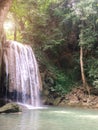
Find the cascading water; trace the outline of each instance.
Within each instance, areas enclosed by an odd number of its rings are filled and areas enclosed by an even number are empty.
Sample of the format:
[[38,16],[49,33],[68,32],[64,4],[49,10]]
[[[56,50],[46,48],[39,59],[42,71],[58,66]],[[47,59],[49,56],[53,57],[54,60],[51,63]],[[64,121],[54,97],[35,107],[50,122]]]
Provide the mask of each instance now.
[[[15,41],[7,41],[3,48],[3,61],[4,67],[3,65],[5,72],[5,76],[3,86],[2,88],[5,89],[2,91],[5,91],[5,96],[7,99],[11,99],[12,101],[16,101],[21,103],[31,105],[35,107],[39,107],[40,105],[40,98],[39,94],[40,88],[39,74],[38,67],[34,54],[30,46],[26,45],[23,45]],[[4,88],[4,84],[5,82],[5,86]]]

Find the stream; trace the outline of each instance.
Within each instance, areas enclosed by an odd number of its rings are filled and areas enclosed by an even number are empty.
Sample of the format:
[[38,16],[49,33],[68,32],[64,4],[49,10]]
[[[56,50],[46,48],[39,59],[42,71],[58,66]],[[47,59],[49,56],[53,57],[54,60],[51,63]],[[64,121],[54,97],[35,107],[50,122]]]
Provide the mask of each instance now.
[[58,107],[44,107],[46,108],[23,110],[23,112],[22,113],[6,114],[1,114],[0,117],[0,130],[98,130],[98,110],[86,109],[79,108],[65,107],[64,108]]

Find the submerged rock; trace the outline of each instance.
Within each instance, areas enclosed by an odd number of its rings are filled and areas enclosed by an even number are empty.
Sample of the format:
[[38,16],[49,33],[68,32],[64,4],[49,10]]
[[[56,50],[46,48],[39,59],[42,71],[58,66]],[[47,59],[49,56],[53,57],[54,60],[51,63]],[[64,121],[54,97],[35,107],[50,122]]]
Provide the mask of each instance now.
[[0,108],[0,113],[11,113],[20,112],[21,110],[18,104],[14,103],[9,103],[5,105]]

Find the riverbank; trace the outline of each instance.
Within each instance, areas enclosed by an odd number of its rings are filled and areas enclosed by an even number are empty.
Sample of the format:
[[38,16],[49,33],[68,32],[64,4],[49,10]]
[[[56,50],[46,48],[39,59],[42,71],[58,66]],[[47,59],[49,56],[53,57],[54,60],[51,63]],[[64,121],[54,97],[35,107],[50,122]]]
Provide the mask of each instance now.
[[[87,108],[98,109],[98,102],[97,89],[95,90],[96,89],[92,89],[90,90],[91,94],[89,96],[86,90],[81,86],[79,87],[73,88],[70,92],[66,94],[61,96],[62,95],[56,96],[56,94],[50,93],[49,90],[43,90],[44,92],[42,94],[42,101],[44,105],[55,106],[65,107],[66,106],[76,107]],[[11,109],[11,113],[13,111],[14,111],[13,109],[15,109],[15,111],[16,112],[20,111],[19,106],[20,105],[16,106],[18,105],[14,103],[15,108],[14,106],[13,108],[13,103],[5,102],[4,101],[2,98],[0,101],[0,109],[1,109],[3,105],[4,107],[4,111],[8,111],[9,112],[10,110],[8,109]],[[7,105],[4,104],[9,104]],[[10,104],[10,107],[9,106]],[[6,107],[7,106],[9,107]],[[19,109],[16,109],[17,108]]]
[[54,98],[51,94],[50,96],[48,90],[46,94],[47,96],[44,97],[44,103],[48,105],[60,106],[64,106],[68,105],[66,106],[80,107],[91,108],[96,109],[94,108],[98,109],[98,98],[97,94],[95,94],[97,90],[92,90],[94,89],[89,90],[91,91],[91,93],[89,96],[86,90],[82,87],[80,86],[81,87],[73,88],[70,93],[66,94],[65,95],[61,97],[58,97]]
[[86,90],[85,91],[83,87],[79,87],[77,88],[73,88],[71,92],[68,94],[66,94],[64,98],[59,105],[62,106],[66,104],[66,105],[73,106],[83,107],[90,108],[98,108],[98,96],[93,94],[92,93],[93,93],[91,89],[91,94],[89,96]]

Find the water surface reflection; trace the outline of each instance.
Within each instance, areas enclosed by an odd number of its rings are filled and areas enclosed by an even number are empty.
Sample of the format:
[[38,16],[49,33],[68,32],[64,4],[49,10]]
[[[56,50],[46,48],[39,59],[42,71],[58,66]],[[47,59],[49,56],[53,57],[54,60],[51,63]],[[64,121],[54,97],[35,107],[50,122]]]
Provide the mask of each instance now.
[[98,110],[81,109],[73,108],[50,108],[46,109],[42,109],[26,110],[21,113],[15,114],[1,114],[0,117],[0,130],[98,130]]
[[19,122],[19,129],[22,130],[31,130],[31,126],[33,130],[38,130],[39,123],[38,125],[39,121],[38,123],[39,117],[39,113],[40,115],[39,111],[33,110],[35,111],[25,112],[25,114],[22,114],[22,116]]

